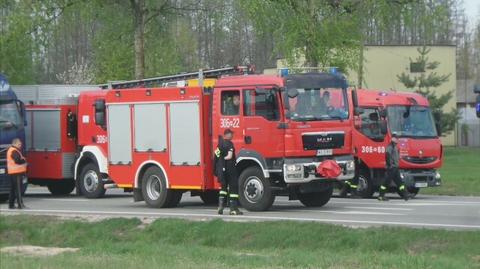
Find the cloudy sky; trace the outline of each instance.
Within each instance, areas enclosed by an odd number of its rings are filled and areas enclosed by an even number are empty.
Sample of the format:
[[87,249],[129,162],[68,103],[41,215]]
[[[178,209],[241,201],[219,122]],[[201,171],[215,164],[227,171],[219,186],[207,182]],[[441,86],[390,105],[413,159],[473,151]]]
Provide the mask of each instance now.
[[480,0],[464,0],[464,3],[465,11],[471,23],[471,25],[475,25],[479,20],[480,14]]

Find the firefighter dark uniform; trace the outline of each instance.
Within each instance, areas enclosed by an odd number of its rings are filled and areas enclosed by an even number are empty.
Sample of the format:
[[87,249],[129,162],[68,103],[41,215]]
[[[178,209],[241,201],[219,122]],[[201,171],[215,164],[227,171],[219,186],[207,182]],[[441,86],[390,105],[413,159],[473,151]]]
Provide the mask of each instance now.
[[[239,197],[238,192],[238,177],[236,167],[236,161],[235,150],[234,145],[230,139],[220,139],[217,147],[215,151],[216,162],[215,169],[215,173],[221,185],[221,189],[219,193],[219,197],[218,214],[223,214],[224,207],[226,206],[227,198],[229,198],[230,210],[230,215],[241,215],[242,213],[238,208],[239,203],[238,200]],[[232,156],[228,161],[224,158],[229,155],[230,151]],[[232,133],[228,128],[225,132],[225,134]]]
[[393,137],[390,143],[386,149],[386,171],[385,176],[382,183],[380,187],[380,194],[378,199],[382,201],[386,201],[389,199],[384,196],[392,180],[394,181],[399,190],[402,194],[402,197],[406,200],[408,200],[410,196],[400,176],[399,167],[399,152],[396,141],[396,137]]
[[26,173],[27,163],[20,150],[13,146],[11,146],[7,152],[7,172],[10,179],[9,207],[11,209],[13,209],[15,200],[17,200],[19,210],[20,209],[25,207],[23,202],[22,195],[22,180],[25,173]]

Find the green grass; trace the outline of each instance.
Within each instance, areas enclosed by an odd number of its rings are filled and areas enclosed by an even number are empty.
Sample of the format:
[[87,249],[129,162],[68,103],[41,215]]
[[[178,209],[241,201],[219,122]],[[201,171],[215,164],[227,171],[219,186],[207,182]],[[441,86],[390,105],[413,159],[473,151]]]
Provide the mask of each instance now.
[[203,222],[192,222],[184,220],[160,219],[141,229],[139,219],[112,219],[92,223],[69,220],[60,220],[53,217],[37,216],[0,216],[0,246],[7,246],[27,244],[45,246],[81,248],[77,253],[66,253],[50,257],[30,257],[0,254],[0,268],[201,268],[370,268],[480,268],[480,232],[466,231],[451,231],[401,228],[364,228],[355,229],[325,224],[289,222],[259,222],[253,223],[225,222],[218,220]]
[[439,187],[422,189],[420,193],[427,194],[452,195],[469,195],[480,196],[480,148],[461,148],[445,147],[443,168],[439,169],[442,177],[442,186]]

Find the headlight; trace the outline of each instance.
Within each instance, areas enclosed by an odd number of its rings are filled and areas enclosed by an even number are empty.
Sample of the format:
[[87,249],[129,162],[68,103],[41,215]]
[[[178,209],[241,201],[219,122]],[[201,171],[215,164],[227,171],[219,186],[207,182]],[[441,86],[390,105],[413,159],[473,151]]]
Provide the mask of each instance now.
[[400,178],[402,179],[406,178],[405,177],[403,173],[400,173]]
[[355,163],[352,159],[352,161],[348,161],[346,164],[346,169],[349,170],[354,170],[355,168]]
[[301,166],[299,165],[286,165],[286,169],[288,172],[292,172],[299,171],[301,170]]
[[436,172],[435,176],[435,180],[436,178],[437,180],[441,178],[441,176],[439,172]]

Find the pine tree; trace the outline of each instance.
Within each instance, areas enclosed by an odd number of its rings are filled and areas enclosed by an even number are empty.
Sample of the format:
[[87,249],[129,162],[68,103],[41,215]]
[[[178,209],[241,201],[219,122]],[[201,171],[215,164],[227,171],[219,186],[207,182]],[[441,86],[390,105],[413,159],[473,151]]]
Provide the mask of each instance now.
[[441,75],[434,71],[441,63],[437,61],[430,61],[428,56],[430,49],[426,47],[421,47],[417,49],[419,56],[414,60],[410,59],[410,65],[408,69],[415,68],[408,73],[404,72],[397,76],[398,79],[406,88],[411,89],[420,94],[428,98],[432,111],[436,119],[440,121],[440,126],[443,133],[447,134],[454,130],[456,124],[460,117],[457,108],[452,108],[450,112],[445,111],[444,107],[454,95],[453,91],[450,91],[444,94],[439,94],[434,90],[449,80],[451,74]]

